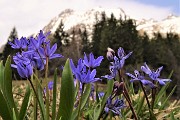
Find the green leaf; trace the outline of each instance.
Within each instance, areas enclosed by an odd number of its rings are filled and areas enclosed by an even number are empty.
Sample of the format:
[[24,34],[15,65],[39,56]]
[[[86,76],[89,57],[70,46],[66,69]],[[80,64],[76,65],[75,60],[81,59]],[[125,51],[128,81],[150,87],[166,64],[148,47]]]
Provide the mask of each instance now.
[[140,95],[142,93],[139,93],[140,100],[138,102],[137,115],[137,117],[140,113],[142,109],[142,107],[145,107],[143,105],[145,100],[145,96],[143,95],[141,98]]
[[[36,91],[37,93],[37,97],[36,95],[38,103],[40,107],[41,115],[43,119],[46,119],[46,115],[44,102],[43,97],[43,88],[41,83],[40,82],[40,81],[36,75],[37,74],[33,74],[38,85],[37,84],[38,88],[37,87],[38,91]],[[31,80],[28,81],[31,82]],[[35,94],[34,93],[34,95],[35,95]]]
[[2,89],[3,85],[4,73],[4,68],[3,63],[4,62],[0,61],[0,91]]
[[75,93],[74,82],[73,76],[71,71],[69,59],[67,59],[67,60],[64,67],[62,74],[61,84],[60,95],[60,100],[59,109],[57,115],[56,120],[59,120],[61,116],[61,119],[62,120],[67,120],[71,119],[71,117],[74,105],[74,97]]
[[103,98],[101,106],[104,106],[107,100],[107,99],[111,94],[113,89],[114,81],[115,80],[109,80],[107,86],[107,92]]
[[[163,86],[159,92],[158,93],[155,100],[154,105],[157,105],[158,103],[162,98],[162,97],[166,95],[166,91],[170,84],[170,82],[168,83],[164,86]],[[172,76],[173,72],[172,70],[168,77],[169,78]]]
[[24,120],[25,116],[26,116],[28,107],[31,99],[31,91],[29,86],[27,86],[26,91],[22,104],[20,111],[19,118],[19,120]]
[[150,120],[157,120],[155,114],[151,111],[153,110],[149,109],[150,115]]
[[154,105],[157,105],[158,103],[162,98],[165,94],[168,87],[170,83],[167,83],[166,85],[161,88],[157,95],[155,99]]
[[86,84],[86,88],[82,96],[81,101],[81,109],[83,109],[86,104],[90,94],[91,90],[91,84]]
[[17,120],[15,111],[14,110],[13,108],[13,120]]
[[173,111],[170,113],[170,118],[171,120],[175,120],[174,114]]
[[11,62],[11,58],[9,55],[8,58],[5,64],[4,73],[4,77],[3,81],[4,85],[3,83],[4,87],[3,86],[4,90],[3,88],[4,95],[6,100],[10,106],[10,107],[12,111],[13,107],[16,115],[16,118],[18,118],[19,114],[16,106],[15,105],[13,97],[12,88],[12,77]]
[[52,110],[52,120],[55,120],[56,114],[56,101],[57,97],[56,99],[57,89],[57,69],[56,69],[54,74],[54,78],[53,89],[53,97]]
[[[91,84],[87,84],[86,87],[86,88],[82,96],[80,102],[81,100],[80,104],[81,108],[80,107],[80,111],[83,109],[87,102],[91,91]],[[78,110],[77,108],[74,112],[73,110],[73,114],[71,119],[73,120],[77,118],[79,110],[78,112]]]
[[1,103],[0,108],[0,115],[3,119],[4,120],[11,120],[12,118],[12,113],[9,107],[7,102],[4,97],[2,92],[0,89],[0,105]]
[[99,118],[104,109],[106,102],[108,98],[111,94],[113,89],[114,81],[115,80],[108,80],[107,86],[107,90],[101,102],[101,112],[100,110],[99,115],[95,115],[99,117],[96,118]]
[[94,116],[93,120],[98,120],[98,118],[101,113],[101,104],[99,104],[95,107],[94,112]]
[[43,89],[41,89],[40,85],[38,88],[38,99],[37,97],[40,108],[41,113],[43,120],[47,119],[46,118],[46,115],[44,102],[43,97]]
[[159,109],[162,110],[165,106],[167,102],[171,96],[174,92],[177,86],[175,86],[172,90],[168,96],[164,101],[160,107]]

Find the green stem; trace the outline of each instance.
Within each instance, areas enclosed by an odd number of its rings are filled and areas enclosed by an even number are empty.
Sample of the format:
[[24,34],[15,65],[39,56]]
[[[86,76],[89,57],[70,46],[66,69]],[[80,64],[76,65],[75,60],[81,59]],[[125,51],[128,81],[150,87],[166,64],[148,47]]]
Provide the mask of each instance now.
[[47,120],[49,120],[49,96],[48,83],[48,57],[46,57],[46,63],[45,74],[46,88],[46,116]]
[[81,98],[79,98],[79,102],[78,113],[78,118],[77,116],[78,120],[82,119],[80,117],[81,109],[81,105],[82,99],[81,101],[84,89],[84,84],[82,82],[82,89],[81,94]]
[[[34,105],[34,120],[37,120],[37,98],[35,94],[35,92],[34,93],[33,99]],[[36,91],[37,93],[37,87],[36,80],[35,82],[32,74],[31,79],[34,83],[35,89],[34,87],[34,91]],[[31,84],[31,86],[32,86],[32,85]]]
[[[37,99],[40,106],[40,102],[37,92],[36,92],[32,82],[29,78],[28,81],[29,81],[32,88]],[[45,120],[44,115],[41,115],[43,116],[43,120],[44,118]]]

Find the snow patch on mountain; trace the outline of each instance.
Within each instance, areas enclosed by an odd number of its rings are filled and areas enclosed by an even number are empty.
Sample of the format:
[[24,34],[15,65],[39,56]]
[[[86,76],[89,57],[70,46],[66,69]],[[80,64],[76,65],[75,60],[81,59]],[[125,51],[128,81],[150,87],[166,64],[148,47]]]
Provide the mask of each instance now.
[[[83,29],[85,26],[90,35],[91,35],[93,28],[93,26],[98,18],[98,21],[101,17],[101,13],[104,12],[105,12],[107,17],[110,17],[113,12],[114,15],[117,19],[121,17],[124,18],[130,18],[121,8],[111,9],[106,9],[99,7],[93,9],[85,11],[75,11],[71,9],[67,9],[60,13],[57,17],[53,18],[47,26],[45,26],[43,30],[46,32],[51,31],[53,34],[61,22],[61,20],[64,24],[64,30],[67,31],[71,30],[73,28],[79,29],[79,28]],[[153,33],[155,33],[159,32],[163,34],[165,34],[169,32],[180,34],[180,18],[179,16],[169,15],[168,17],[161,21],[159,21],[152,19],[147,20],[145,19],[139,20],[135,20],[137,26],[137,30],[141,32],[142,33],[146,32],[150,37],[153,37]]]
[[169,32],[173,33],[180,34],[180,17],[175,16],[171,15],[169,16],[165,19],[164,19],[161,21],[156,21],[152,19],[148,20],[144,20],[140,21],[137,22],[137,30],[140,31],[146,32],[151,38],[153,35],[153,33],[158,33],[158,32],[162,34],[171,33]]
[[92,31],[93,26],[95,23],[97,18],[99,20],[101,17],[102,12],[105,12],[107,17],[110,17],[112,13],[113,13],[116,18],[119,18],[121,15],[124,19],[125,16],[127,16],[123,10],[119,8],[120,9],[104,9],[100,7],[99,7],[86,11],[80,11],[82,12],[71,10],[73,9],[67,9],[60,13],[57,17],[53,18],[47,26],[45,26],[43,30],[46,31],[51,31],[53,34],[62,20],[63,24],[64,22],[64,30],[66,31],[74,27],[75,26],[79,25],[80,26],[85,26],[88,31]]

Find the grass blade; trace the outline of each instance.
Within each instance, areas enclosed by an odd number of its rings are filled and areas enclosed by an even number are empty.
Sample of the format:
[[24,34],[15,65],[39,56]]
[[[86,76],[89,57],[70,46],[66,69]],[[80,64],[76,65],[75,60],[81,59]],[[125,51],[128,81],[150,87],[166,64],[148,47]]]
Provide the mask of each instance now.
[[[91,84],[87,84],[86,87],[86,88],[82,96],[80,101],[81,101],[80,105],[81,103],[80,107],[81,105],[80,111],[83,109],[87,102],[91,91]],[[73,113],[71,120],[72,119],[73,120],[77,118],[79,110],[78,112],[78,109],[76,109]]]
[[53,89],[53,97],[52,110],[52,120],[55,120],[56,114],[56,101],[57,97],[56,99],[57,89],[57,69],[56,69],[54,74],[54,78]]
[[25,118],[28,106],[30,102],[31,98],[31,91],[29,86],[27,86],[25,95],[23,100],[22,105],[20,110],[19,119],[22,120]]

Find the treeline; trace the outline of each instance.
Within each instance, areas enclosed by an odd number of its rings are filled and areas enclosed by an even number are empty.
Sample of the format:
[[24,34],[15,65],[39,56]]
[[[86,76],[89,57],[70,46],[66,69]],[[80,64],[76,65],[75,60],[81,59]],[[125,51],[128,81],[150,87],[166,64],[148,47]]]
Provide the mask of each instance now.
[[[120,17],[117,20],[112,13],[110,18],[107,17],[105,13],[102,13],[101,18],[96,17],[96,22],[94,25],[92,34],[88,33],[86,26],[76,27],[67,32],[64,31],[64,24],[61,22],[55,33],[50,35],[49,38],[53,44],[55,41],[58,45],[57,53],[58,52],[65,56],[63,59],[56,59],[51,61],[49,69],[50,69],[50,75],[53,75],[54,70],[57,66],[60,71],[62,66],[67,58],[72,58],[76,63],[78,59],[83,56],[84,52],[88,53],[92,52],[96,56],[103,55],[105,59],[103,61],[101,67],[99,67],[98,74],[99,76],[109,74],[109,63],[106,58],[107,47],[109,47],[115,50],[122,46],[127,53],[133,51],[132,56],[126,60],[125,67],[124,67],[126,72],[133,72],[134,69],[140,69],[140,66],[145,62],[153,68],[156,69],[161,66],[164,66],[161,76],[166,78],[173,71],[172,79],[172,83],[169,89],[170,90],[176,85],[180,86],[180,43],[180,37],[176,34],[172,33],[168,33],[165,35],[158,33],[154,33],[154,38],[150,38],[145,32],[142,36],[136,29],[136,25],[134,20]],[[14,54],[14,53],[7,43],[2,55],[1,59],[5,60],[8,54]],[[13,41],[13,35],[15,27],[11,33],[9,41]],[[180,94],[180,87],[177,87],[176,91],[177,95]]]

